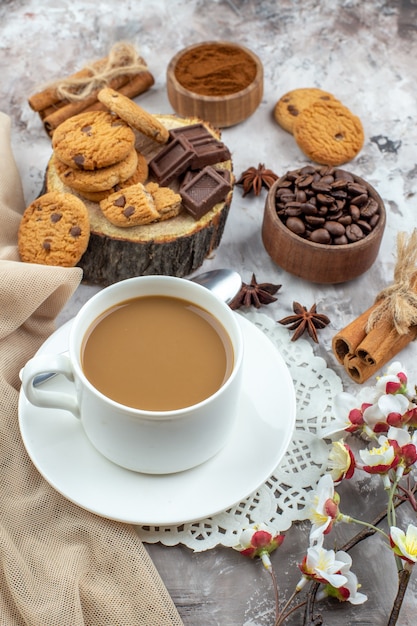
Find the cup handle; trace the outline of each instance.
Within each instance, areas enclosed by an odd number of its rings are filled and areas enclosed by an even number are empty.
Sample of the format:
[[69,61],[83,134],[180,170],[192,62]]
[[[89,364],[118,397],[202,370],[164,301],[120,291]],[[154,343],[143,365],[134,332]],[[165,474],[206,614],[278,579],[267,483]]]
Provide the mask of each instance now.
[[75,417],[80,418],[80,412],[74,386],[74,394],[58,392],[41,386],[38,387],[33,384],[35,378],[40,375],[50,373],[63,375],[74,384],[74,378],[73,371],[69,357],[65,354],[49,355],[45,354],[36,356],[27,362],[21,373],[22,383],[22,387],[26,397],[33,405],[40,407],[60,409],[66,410],[72,413]]

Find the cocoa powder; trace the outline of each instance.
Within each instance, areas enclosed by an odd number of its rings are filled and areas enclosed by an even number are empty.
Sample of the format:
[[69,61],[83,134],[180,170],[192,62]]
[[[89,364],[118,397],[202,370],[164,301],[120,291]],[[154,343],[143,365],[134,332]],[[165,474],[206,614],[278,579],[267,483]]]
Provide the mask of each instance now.
[[178,61],[175,70],[175,77],[182,86],[191,91],[201,95],[216,96],[223,96],[241,91],[252,83],[256,75],[256,64],[249,54],[237,46],[223,44],[209,43],[197,46],[185,51]]

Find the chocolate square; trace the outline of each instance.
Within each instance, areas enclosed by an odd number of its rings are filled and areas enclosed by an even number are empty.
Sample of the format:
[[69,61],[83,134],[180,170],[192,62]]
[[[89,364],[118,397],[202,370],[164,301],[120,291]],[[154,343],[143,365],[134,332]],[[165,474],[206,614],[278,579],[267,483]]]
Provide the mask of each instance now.
[[192,142],[192,145],[195,152],[195,156],[192,160],[190,165],[191,169],[201,169],[207,165],[211,165],[228,160],[231,158],[230,152],[226,145],[212,136],[208,138],[202,138]]
[[177,177],[187,170],[190,165],[192,160],[195,156],[195,152],[190,142],[185,137],[180,135],[166,145],[149,163],[149,169],[155,177],[158,183],[162,186],[166,186]]
[[197,221],[218,203],[224,200],[231,187],[230,183],[211,166],[207,166],[194,176],[184,185],[180,189],[180,193],[184,207]]
[[171,139],[174,139],[180,135],[185,137],[192,143],[200,139],[213,137],[209,130],[208,130],[204,124],[200,123],[189,125],[176,128],[170,130],[169,133]]

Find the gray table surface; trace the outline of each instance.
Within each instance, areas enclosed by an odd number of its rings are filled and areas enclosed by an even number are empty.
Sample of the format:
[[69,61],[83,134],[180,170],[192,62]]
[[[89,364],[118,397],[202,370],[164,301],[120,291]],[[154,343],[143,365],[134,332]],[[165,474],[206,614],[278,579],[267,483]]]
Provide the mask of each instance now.
[[[417,173],[417,96],[417,4],[412,1],[324,1],[188,0],[164,0],[128,2],[65,0],[11,0],[0,3],[0,109],[11,116],[13,148],[28,204],[39,192],[51,148],[37,115],[29,109],[26,98],[48,80],[71,73],[89,61],[104,56],[115,41],[130,40],[141,50],[155,78],[155,86],[140,98],[140,105],[154,113],[172,113],[165,87],[165,70],[173,54],[190,43],[213,39],[238,41],[257,53],[265,66],[264,99],[256,112],[246,122],[224,130],[223,139],[232,151],[235,173],[262,162],[279,174],[307,163],[291,136],[276,125],[271,114],[278,97],[295,87],[318,87],[330,91],[362,119],[366,140],[361,152],[348,168],[374,185],[384,200],[388,212],[387,227],[377,261],[368,272],[356,280],[338,286],[313,284],[294,278],[273,263],[263,248],[260,232],[265,196],[243,198],[241,188],[236,188],[222,243],[200,270],[235,267],[247,283],[254,271],[259,279],[284,285],[277,302],[261,311],[276,320],[290,313],[293,299],[309,305],[315,302],[332,320],[313,349],[341,377],[347,391],[355,387],[331,355],[331,336],[371,305],[376,294],[392,280],[397,233],[417,227],[416,211]],[[196,554],[184,546],[167,547],[156,543],[147,548],[187,626],[265,626],[273,623],[273,594],[267,574],[258,563],[248,561],[231,549],[220,547]],[[392,556],[376,536],[353,549],[354,567],[369,601],[358,607],[336,603],[321,606],[328,626],[342,623],[378,626],[386,624],[396,587],[396,573]],[[298,564],[307,548],[309,523],[293,524],[282,547],[272,557],[283,599],[288,597],[299,578]],[[370,519],[384,507],[384,495],[379,488],[369,489],[360,480],[341,487],[344,507],[351,514]],[[417,612],[416,579],[413,573],[398,624],[414,626]],[[81,285],[58,319],[59,324],[71,318],[97,288]],[[412,344],[399,355],[411,377],[417,383],[416,347]],[[343,524],[335,529],[335,541],[340,545],[357,530]],[[401,523],[415,522],[416,513],[405,505],[399,515]],[[299,612],[288,620],[289,625],[303,623]]]

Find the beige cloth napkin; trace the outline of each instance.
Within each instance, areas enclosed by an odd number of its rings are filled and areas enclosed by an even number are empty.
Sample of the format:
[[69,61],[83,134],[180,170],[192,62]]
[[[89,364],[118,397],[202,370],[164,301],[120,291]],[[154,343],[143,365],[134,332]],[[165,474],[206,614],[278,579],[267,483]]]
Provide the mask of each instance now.
[[104,519],[79,508],[57,493],[39,474],[28,457],[20,436],[18,422],[19,370],[54,329],[54,319],[81,281],[81,270],[19,263],[17,248],[17,231],[24,204],[21,183],[10,145],[10,119],[0,111],[0,626],[158,626],[181,625],[182,621],[159,575],[132,526]]

